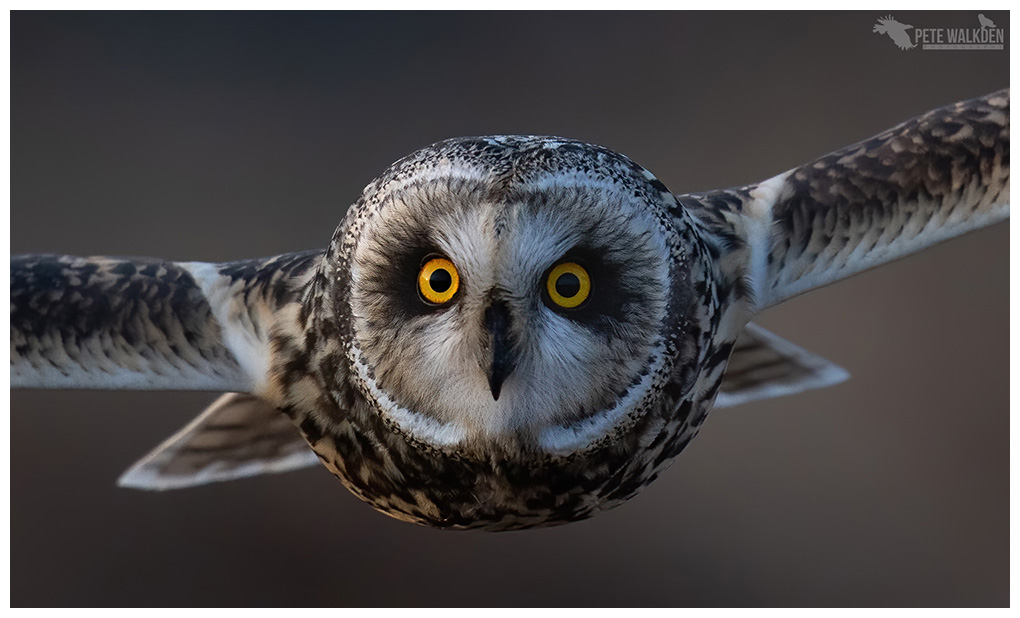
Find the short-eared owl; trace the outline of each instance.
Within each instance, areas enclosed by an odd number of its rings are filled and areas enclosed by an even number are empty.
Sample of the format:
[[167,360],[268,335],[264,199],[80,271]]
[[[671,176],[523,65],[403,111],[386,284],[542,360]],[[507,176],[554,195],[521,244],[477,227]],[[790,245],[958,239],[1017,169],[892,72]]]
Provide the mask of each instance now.
[[322,463],[359,497],[385,513],[409,521],[441,527],[511,529],[579,520],[624,502],[657,476],[697,433],[711,407],[798,392],[844,380],[846,372],[750,323],[757,313],[795,295],[1009,217],[1009,94],[1007,90],[939,109],[756,185],[695,194],[673,194],[655,176],[624,156],[598,146],[556,137],[498,136],[451,139],[429,146],[397,162],[366,188],[324,250],[226,264],[28,254],[11,258],[11,384],[23,388],[182,389],[228,391],[200,416],[129,470],[120,483],[148,489],[174,488]]

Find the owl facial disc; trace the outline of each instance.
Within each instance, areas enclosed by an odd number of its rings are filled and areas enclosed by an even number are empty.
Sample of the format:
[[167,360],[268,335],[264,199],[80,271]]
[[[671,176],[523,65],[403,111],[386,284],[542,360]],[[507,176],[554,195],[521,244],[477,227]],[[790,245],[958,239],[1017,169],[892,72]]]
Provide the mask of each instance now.
[[539,452],[561,455],[583,450],[640,415],[646,392],[672,368],[666,349],[667,315],[672,289],[668,220],[647,205],[660,195],[649,174],[619,155],[619,165],[584,165],[601,152],[580,151],[574,142],[540,142],[534,149],[510,148],[515,157],[458,156],[456,147],[442,156],[399,161],[396,172],[370,186],[355,225],[361,226],[351,257],[352,360],[364,387],[386,421],[418,442],[484,457]]

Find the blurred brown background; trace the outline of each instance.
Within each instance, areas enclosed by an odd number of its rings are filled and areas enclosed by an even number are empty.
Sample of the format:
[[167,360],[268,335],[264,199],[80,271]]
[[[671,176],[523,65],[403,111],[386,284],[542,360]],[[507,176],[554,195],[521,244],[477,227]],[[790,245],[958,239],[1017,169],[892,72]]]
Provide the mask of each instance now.
[[[359,502],[322,468],[162,494],[117,489],[119,472],[198,413],[214,393],[11,392],[11,604],[16,605],[1006,605],[1008,601],[1008,230],[1001,224],[772,309],[760,321],[770,329],[847,367],[855,377],[835,388],[715,412],[672,469],[629,504],[589,521],[554,529],[502,534],[442,532],[393,521]],[[14,13],[12,17],[12,251],[129,255],[220,261],[323,246],[362,187],[396,158],[444,137],[493,133],[557,134],[597,142],[634,157],[677,192],[758,181],[940,105],[1007,87],[1009,15],[985,13],[1007,32],[1007,51],[902,51],[871,29],[880,13],[666,14]],[[906,13],[894,17],[916,27],[977,27],[976,13]]]

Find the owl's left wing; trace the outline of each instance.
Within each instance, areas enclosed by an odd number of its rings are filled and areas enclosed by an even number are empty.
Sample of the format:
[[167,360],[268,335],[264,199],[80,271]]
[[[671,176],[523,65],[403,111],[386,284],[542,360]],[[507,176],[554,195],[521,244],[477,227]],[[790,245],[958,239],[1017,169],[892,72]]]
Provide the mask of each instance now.
[[811,289],[820,287],[959,235],[1009,218],[1009,89],[936,109],[871,138],[752,186],[676,197],[718,244],[724,255],[723,266],[731,277],[741,282],[757,311]]

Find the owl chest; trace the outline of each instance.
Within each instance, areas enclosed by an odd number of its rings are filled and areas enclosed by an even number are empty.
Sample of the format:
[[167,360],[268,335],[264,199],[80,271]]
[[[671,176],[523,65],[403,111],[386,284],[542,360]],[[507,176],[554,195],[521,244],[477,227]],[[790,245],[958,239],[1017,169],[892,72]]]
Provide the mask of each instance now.
[[555,525],[583,519],[627,501],[655,478],[695,435],[708,410],[711,399],[699,400],[663,396],[632,426],[599,449],[564,458],[523,457],[515,459],[483,460],[445,452],[417,443],[384,421],[352,385],[336,399],[345,404],[343,413],[336,404],[327,416],[329,429],[318,430],[317,441],[309,440],[327,468],[352,492],[378,510],[400,520],[441,528],[504,530]]

